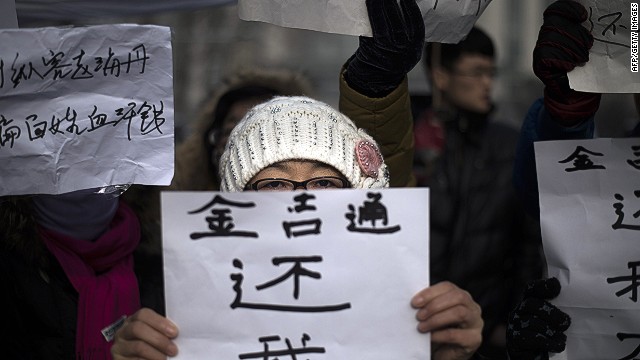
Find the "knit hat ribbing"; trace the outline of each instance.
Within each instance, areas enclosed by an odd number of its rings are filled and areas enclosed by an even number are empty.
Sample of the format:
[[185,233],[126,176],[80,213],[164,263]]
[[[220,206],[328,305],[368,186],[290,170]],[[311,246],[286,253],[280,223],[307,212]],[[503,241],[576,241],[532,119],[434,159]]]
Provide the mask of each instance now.
[[232,131],[224,152],[220,160],[221,191],[243,191],[247,183],[260,171],[270,165],[286,160],[309,160],[322,162],[333,167],[345,176],[354,188],[378,188],[387,187],[389,182],[388,171],[375,141],[362,130],[357,128],[348,118],[325,103],[305,97],[277,97],[251,109]]

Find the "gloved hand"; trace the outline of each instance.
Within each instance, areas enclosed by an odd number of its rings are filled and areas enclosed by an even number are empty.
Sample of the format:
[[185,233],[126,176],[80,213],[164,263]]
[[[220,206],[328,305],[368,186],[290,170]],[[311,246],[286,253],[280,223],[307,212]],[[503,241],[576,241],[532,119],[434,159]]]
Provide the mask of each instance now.
[[549,360],[549,352],[563,352],[566,344],[566,337],[564,333],[570,325],[571,321],[569,316],[547,301],[554,298],[559,294],[561,287],[559,281],[555,278],[550,278],[535,281],[529,284],[524,293],[524,297],[521,303],[510,313],[507,332],[507,347],[510,358],[514,360]]
[[373,37],[359,37],[359,46],[354,55],[349,59],[345,74],[345,80],[351,88],[364,95],[371,97],[384,97],[393,91],[403,80],[406,75],[420,60],[424,41],[425,30],[421,12],[415,0],[400,0],[400,5],[394,0],[365,0],[371,25]]
[[588,13],[582,5],[574,1],[568,0],[558,0],[550,5],[544,12],[544,19],[533,54],[533,70],[537,77],[541,79],[545,86],[544,100],[545,106],[555,121],[564,126],[573,126],[594,115],[598,108],[600,103],[601,94],[580,92],[570,89],[567,73],[576,67],[585,64],[589,59],[589,51],[593,44],[594,40],[590,32],[580,24],[588,19]]

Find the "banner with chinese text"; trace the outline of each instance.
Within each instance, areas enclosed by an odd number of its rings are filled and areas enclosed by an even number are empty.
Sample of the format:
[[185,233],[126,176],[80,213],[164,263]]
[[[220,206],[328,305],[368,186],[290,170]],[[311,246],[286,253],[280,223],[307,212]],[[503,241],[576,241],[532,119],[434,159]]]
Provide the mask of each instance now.
[[570,85],[573,89],[581,91],[607,93],[635,93],[640,92],[639,50],[639,23],[639,0],[577,0],[584,6],[588,13],[587,21],[583,24],[592,34],[594,38],[594,43],[589,55],[589,61],[583,66],[578,66],[568,74]]
[[57,194],[87,188],[134,183],[156,185],[168,185],[173,177],[174,153],[172,52],[170,28],[147,25],[101,25],[75,28],[47,28],[0,30],[0,118],[0,162],[3,166],[0,181],[0,195],[36,194],[41,193]]
[[[372,36],[372,32],[367,13],[367,8],[364,0],[263,0],[259,1],[239,0],[238,5],[239,17],[244,20],[261,21],[285,27],[305,29],[339,34]],[[465,37],[489,4],[491,0],[416,0],[422,12],[425,28],[426,41],[450,43],[456,43]]]
[[574,360],[631,359],[637,356],[640,343],[640,309],[638,294],[640,259],[640,157],[640,139],[607,139],[536,142],[535,146],[540,198],[540,216],[544,248],[550,276],[558,278],[562,286],[560,296],[552,302],[572,317],[572,323],[567,332],[566,359]]
[[307,192],[252,192],[230,193],[206,192],[162,192],[163,241],[167,314],[181,329],[178,339],[179,359],[202,359],[214,354],[221,359],[265,359],[270,358],[329,359],[428,359],[430,355],[430,338],[416,330],[415,310],[410,307],[411,296],[429,284],[428,189],[353,190],[348,189]]

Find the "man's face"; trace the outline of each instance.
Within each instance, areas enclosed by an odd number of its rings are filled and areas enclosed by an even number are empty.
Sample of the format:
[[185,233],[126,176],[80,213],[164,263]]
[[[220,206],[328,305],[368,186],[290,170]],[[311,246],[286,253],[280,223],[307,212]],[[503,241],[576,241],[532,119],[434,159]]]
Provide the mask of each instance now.
[[490,111],[491,107],[491,93],[496,72],[494,59],[487,56],[476,54],[463,54],[454,65],[452,71],[448,71],[442,68],[438,70],[440,74],[436,83],[443,96],[451,105],[464,110],[479,113],[486,113]]

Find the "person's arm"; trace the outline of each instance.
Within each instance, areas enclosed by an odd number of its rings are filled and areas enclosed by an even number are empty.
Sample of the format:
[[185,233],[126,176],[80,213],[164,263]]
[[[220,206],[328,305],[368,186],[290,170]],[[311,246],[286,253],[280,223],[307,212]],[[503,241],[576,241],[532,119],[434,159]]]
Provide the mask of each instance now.
[[390,174],[390,187],[397,187],[415,186],[416,182],[412,169],[414,149],[413,122],[410,107],[407,80],[405,79],[396,89],[386,96],[381,98],[371,98],[352,90],[341,75],[340,88],[340,111],[353,120],[356,126],[363,129],[377,141]]
[[589,61],[589,52],[594,40],[592,35],[582,24],[588,17],[588,12],[580,3],[569,0],[560,0],[551,4],[544,12],[544,18],[533,53],[533,72],[544,84],[544,97],[538,100],[531,106],[522,126],[521,133],[517,148],[514,170],[514,183],[528,210],[535,219],[539,217],[538,193],[534,149],[533,143],[537,141],[593,138],[593,118],[600,104],[601,94],[576,91],[570,88],[567,73]]
[[538,99],[531,106],[522,125],[517,145],[513,174],[514,186],[528,213],[535,219],[539,219],[539,199],[536,166],[535,162],[534,143],[538,141],[555,140],[587,139],[593,137],[595,125],[593,115],[572,127],[563,126],[554,121],[544,105],[543,99]]
[[[594,129],[593,119],[600,102],[601,94],[578,92],[569,87],[567,72],[587,62],[589,58],[589,51],[593,43],[593,36],[581,24],[589,18],[586,9],[576,1],[560,0],[551,4],[544,12],[544,19],[533,54],[533,68],[536,75],[545,85],[544,98],[538,100],[531,106],[523,123],[516,151],[516,158],[514,166],[514,185],[526,208],[534,218],[539,219],[539,200],[534,148],[534,141],[584,139],[593,137]],[[565,332],[570,324],[570,317],[547,301],[557,296],[560,291],[560,285],[556,278],[533,282],[524,293],[524,298],[510,315],[507,333],[507,347],[509,355],[512,359],[530,360],[549,359],[549,352],[560,352],[564,350],[566,342]]]
[[415,0],[401,0],[399,4],[394,0],[367,0],[366,4],[372,29],[373,37],[360,37],[359,46],[354,55],[347,61],[340,74],[340,96],[339,109],[359,127],[365,129],[381,147],[381,151],[390,171],[391,187],[408,186],[415,186],[415,180],[412,173],[413,149],[413,122],[411,114],[406,75],[420,60],[424,39],[424,25],[421,12]]

